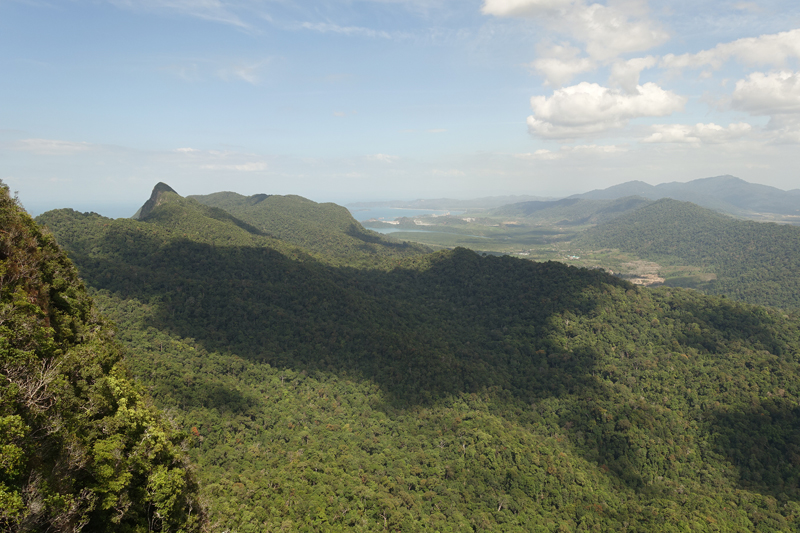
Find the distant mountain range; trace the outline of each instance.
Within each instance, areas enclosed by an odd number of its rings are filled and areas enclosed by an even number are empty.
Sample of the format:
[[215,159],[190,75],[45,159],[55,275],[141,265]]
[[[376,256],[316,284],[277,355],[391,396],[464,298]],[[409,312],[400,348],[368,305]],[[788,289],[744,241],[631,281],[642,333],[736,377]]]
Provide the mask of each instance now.
[[[566,221],[577,224],[577,212],[588,209],[592,214],[604,204],[577,204],[575,200],[595,200],[610,201],[633,197],[655,201],[664,198],[691,202],[704,207],[739,217],[762,219],[769,214],[793,217],[800,217],[800,188],[787,191],[770,186],[751,183],[731,175],[725,175],[682,182],[673,182],[654,185],[636,180],[559,199],[547,197],[520,195],[495,196],[463,200],[445,198],[404,201],[363,202],[348,204],[348,208],[373,208],[384,207],[414,209],[449,210],[493,210],[499,216],[519,216],[550,219],[557,212],[566,210]],[[597,223],[603,220],[587,220],[586,223]]]
[[747,216],[752,214],[765,213],[800,216],[800,189],[786,191],[770,186],[750,183],[734,176],[726,175],[700,179],[683,183],[677,182],[665,183],[653,186],[641,181],[631,181],[603,189],[599,189],[568,197],[573,198],[600,200],[612,200],[632,196],[638,196],[654,200],[665,198],[691,202],[701,206],[739,216]]

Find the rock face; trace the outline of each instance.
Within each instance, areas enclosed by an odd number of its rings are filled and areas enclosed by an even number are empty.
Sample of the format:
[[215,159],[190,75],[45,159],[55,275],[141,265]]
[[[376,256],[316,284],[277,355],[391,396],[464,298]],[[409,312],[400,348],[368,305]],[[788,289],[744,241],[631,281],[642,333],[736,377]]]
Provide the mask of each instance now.
[[136,213],[132,218],[139,220],[144,220],[152,211],[156,206],[160,205],[160,201],[163,194],[167,192],[171,192],[177,194],[177,192],[168,185],[160,181],[154,188],[150,197]]

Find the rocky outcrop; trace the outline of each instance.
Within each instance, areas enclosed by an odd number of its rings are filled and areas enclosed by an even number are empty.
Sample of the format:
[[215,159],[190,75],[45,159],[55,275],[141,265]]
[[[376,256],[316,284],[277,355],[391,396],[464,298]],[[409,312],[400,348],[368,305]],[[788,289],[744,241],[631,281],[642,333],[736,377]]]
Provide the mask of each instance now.
[[171,192],[177,194],[179,194],[168,185],[160,181],[154,188],[150,197],[136,213],[132,218],[139,220],[144,220],[152,211],[156,207],[162,203],[161,200],[164,193]]

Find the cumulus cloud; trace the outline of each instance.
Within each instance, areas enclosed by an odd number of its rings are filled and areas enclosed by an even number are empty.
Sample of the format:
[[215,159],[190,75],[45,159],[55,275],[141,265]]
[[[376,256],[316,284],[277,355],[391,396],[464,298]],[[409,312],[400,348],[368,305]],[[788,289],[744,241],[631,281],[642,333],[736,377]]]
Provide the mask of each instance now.
[[625,126],[629,120],[636,118],[664,116],[683,109],[686,102],[686,98],[665,90],[653,83],[648,83],[638,86],[635,93],[629,94],[592,83],[582,83],[555,91],[551,97],[535,96],[531,98],[531,105],[534,115],[528,117],[527,122],[531,134],[547,138],[574,138]]
[[654,67],[658,60],[652,56],[646,56],[648,57],[636,58],[625,61],[617,61],[612,66],[610,78],[611,84],[622,88],[629,94],[636,93],[641,73],[645,69]]
[[668,33],[655,25],[652,21],[646,19],[640,20],[631,20],[623,10],[598,4],[593,4],[583,9],[579,10],[576,17],[579,23],[575,28],[576,32],[574,37],[586,41],[586,52],[592,57],[599,60],[610,60],[622,54],[647,50],[664,43],[669,39]]
[[575,0],[485,0],[482,10],[484,14],[502,17],[536,17],[561,11],[571,7],[575,4]]
[[687,53],[680,55],[668,54],[663,57],[661,62],[662,66],[669,68],[696,68],[710,67],[718,70],[729,59],[735,59],[749,66],[762,65],[784,66],[790,58],[800,58],[800,28],[790,31],[740,39],[729,43],[722,43],[713,48],[692,54]]
[[580,50],[576,47],[558,45],[540,49],[540,57],[529,64],[529,66],[545,77],[547,85],[560,87],[568,83],[575,75],[593,70],[597,67],[594,61],[585,57],[578,57]]
[[613,145],[593,145],[562,146],[558,151],[553,151],[546,149],[541,149],[532,153],[518,154],[514,156],[519,159],[532,160],[541,160],[545,161],[563,159],[570,155],[592,155],[597,156],[615,154],[627,152],[627,148],[623,146]]
[[549,29],[568,34],[577,41],[585,44],[586,51],[590,58],[597,61],[608,61],[622,54],[646,50],[668,41],[669,34],[648,18],[642,1],[617,2],[613,5],[590,4],[583,0],[485,0],[482,9],[484,14],[502,17],[521,17],[537,19]]
[[89,150],[93,147],[91,144],[84,142],[74,142],[58,140],[36,138],[34,139],[24,139],[16,142],[16,150],[26,151],[41,155],[68,155]]
[[746,123],[730,124],[727,128],[713,123],[705,124],[699,123],[694,125],[673,124],[667,125],[656,125],[652,126],[653,133],[642,141],[646,143],[680,143],[703,144],[716,144],[728,142],[738,139],[749,133],[752,129],[751,125]]
[[800,113],[800,77],[798,73],[786,71],[766,73],[757,72],[750,74],[747,79],[737,81],[732,97],[732,106],[736,109],[742,110],[754,115],[771,115],[791,113]]

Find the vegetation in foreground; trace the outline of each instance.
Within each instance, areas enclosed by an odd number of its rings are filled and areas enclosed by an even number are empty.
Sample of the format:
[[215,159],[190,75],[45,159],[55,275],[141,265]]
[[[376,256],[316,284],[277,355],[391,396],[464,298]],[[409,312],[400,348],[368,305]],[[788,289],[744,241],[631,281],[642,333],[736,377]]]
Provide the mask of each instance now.
[[4,531],[105,531],[134,532],[157,531],[201,531],[205,522],[205,512],[198,499],[198,487],[184,451],[186,436],[172,426],[131,379],[121,361],[123,352],[114,340],[114,329],[97,311],[75,269],[50,235],[44,233],[10,196],[7,187],[1,187],[0,200],[0,529]]

